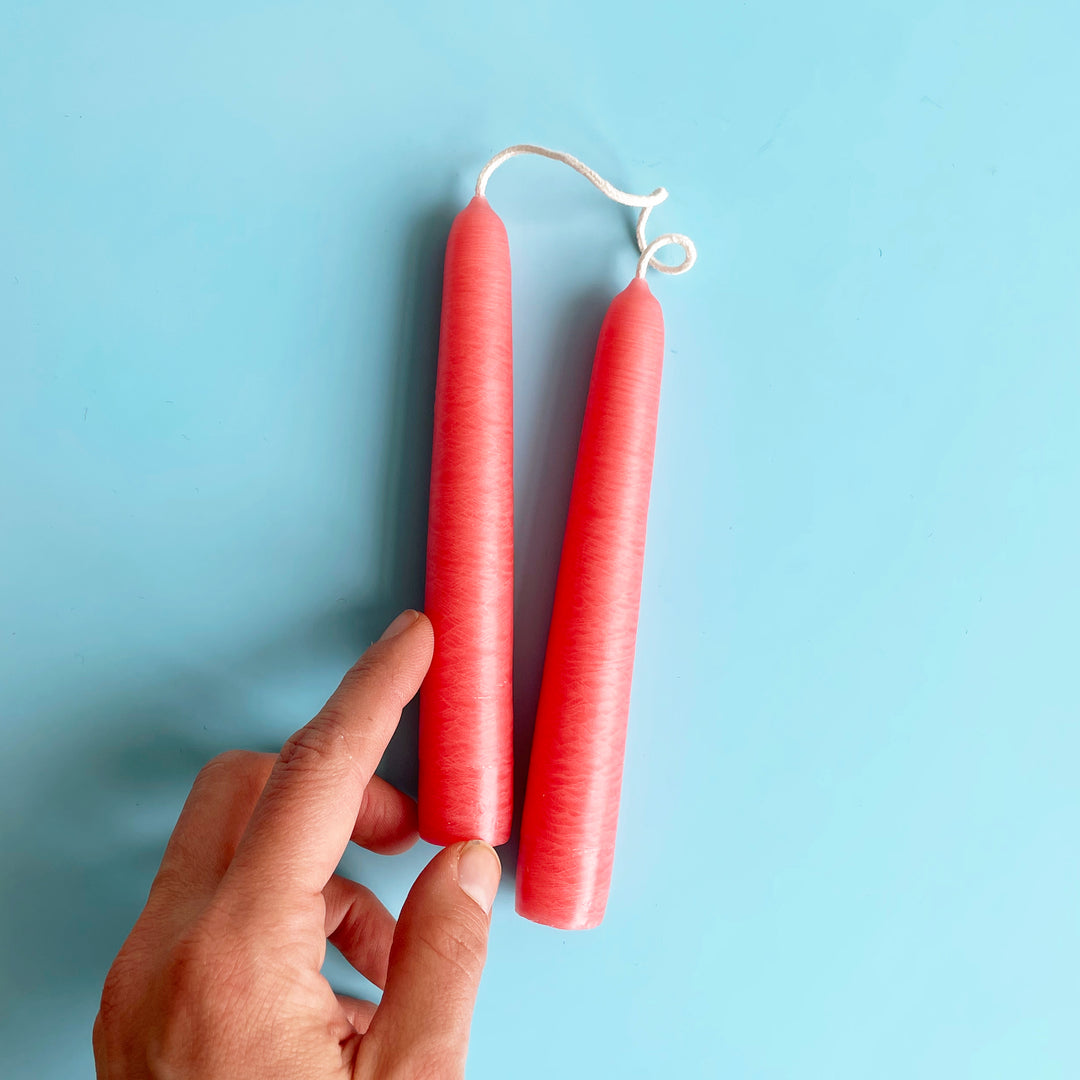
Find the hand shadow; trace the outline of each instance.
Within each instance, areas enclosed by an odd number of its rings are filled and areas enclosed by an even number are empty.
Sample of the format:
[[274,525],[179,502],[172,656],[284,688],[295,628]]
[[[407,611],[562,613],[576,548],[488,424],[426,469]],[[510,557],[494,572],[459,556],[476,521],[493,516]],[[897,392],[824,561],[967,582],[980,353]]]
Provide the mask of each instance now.
[[[122,687],[96,686],[92,700],[74,716],[33,718],[45,730],[63,730],[66,737],[51,748],[31,806],[1,822],[5,860],[0,878],[0,948],[4,978],[0,985],[0,1075],[46,1075],[50,1059],[62,1073],[89,1054],[89,1025],[107,969],[142,908],[166,842],[198,769],[214,754],[234,746],[276,751],[290,732],[322,703],[304,697],[316,686],[327,694],[347,667],[403,607],[422,607],[431,432],[443,255],[453,208],[442,204],[416,223],[405,243],[400,327],[389,408],[392,418],[379,513],[381,558],[373,573],[356,576],[377,583],[374,594],[343,597],[332,607],[261,642],[245,643],[236,655],[213,656],[202,670],[173,670],[127,679]],[[380,767],[381,774],[414,794],[416,783],[416,705],[407,710]]]
[[[305,717],[294,709],[320,704],[296,700],[296,687],[328,689],[401,608],[423,606],[427,503],[443,252],[455,207],[443,203],[417,222],[405,245],[398,353],[390,404],[392,422],[381,501],[381,553],[374,594],[353,596],[231,656],[217,656],[203,669],[176,669],[102,687],[79,715],[43,725],[74,734],[53,748],[33,806],[3,823],[6,860],[0,880],[0,942],[6,979],[0,987],[0,1040],[6,1075],[46,1074],[48,1057],[59,1066],[89,1054],[89,1026],[64,1024],[64,1018],[92,1015],[106,971],[140,911],[178,812],[199,768],[214,754],[237,745],[273,751]],[[536,410],[535,435],[517,454],[515,543],[515,838],[503,850],[505,888],[513,889],[516,837],[557,566],[596,334],[609,295],[599,290],[587,293],[547,336],[542,390],[528,406]],[[415,703],[407,709],[380,767],[380,774],[415,795],[417,770],[417,715]],[[364,980],[342,977],[343,989],[355,994]],[[395,873],[416,872],[416,859],[406,858]]]
[[[275,752],[304,717],[289,707],[268,708],[259,699],[269,688],[305,687],[305,693],[328,693],[347,666],[382,629],[393,606],[388,594],[365,604],[341,603],[242,657],[215,657],[213,670],[177,670],[168,677],[100,692],[94,704],[63,725],[74,734],[52,749],[47,772],[38,782],[33,806],[4,822],[6,861],[0,887],[5,981],[0,990],[0,1064],[0,1075],[23,1075],[16,1062],[44,1076],[43,1055],[55,1055],[58,1064],[89,1052],[89,1024],[74,1032],[61,1016],[92,1015],[107,969],[142,908],[168,838],[198,769],[218,752],[236,746]],[[388,754],[381,772],[402,766],[407,750]],[[403,721],[406,748],[415,715]],[[295,707],[313,709],[320,703],[312,698]]]

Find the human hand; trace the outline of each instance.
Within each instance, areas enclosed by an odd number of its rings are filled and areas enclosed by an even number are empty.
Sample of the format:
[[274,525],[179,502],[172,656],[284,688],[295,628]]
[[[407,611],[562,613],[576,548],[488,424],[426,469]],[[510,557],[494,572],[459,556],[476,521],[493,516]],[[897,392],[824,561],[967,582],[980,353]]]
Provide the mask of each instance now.
[[[397,922],[368,889],[334,873],[350,839],[375,852],[392,853],[407,849],[416,839],[416,805],[373,773],[407,702],[415,695],[431,660],[434,634],[426,617],[406,611],[352,668],[317,717],[290,738],[279,755],[235,751],[220,755],[200,772],[177,823],[143,911],[107,976],[93,1038],[99,1080],[248,1080],[352,1078],[449,1080],[463,1075],[472,1010],[486,954],[489,914],[501,873],[496,853],[480,841],[454,845],[437,854],[414,883]],[[328,938],[355,968],[385,991],[380,1005],[336,995],[320,973]]]

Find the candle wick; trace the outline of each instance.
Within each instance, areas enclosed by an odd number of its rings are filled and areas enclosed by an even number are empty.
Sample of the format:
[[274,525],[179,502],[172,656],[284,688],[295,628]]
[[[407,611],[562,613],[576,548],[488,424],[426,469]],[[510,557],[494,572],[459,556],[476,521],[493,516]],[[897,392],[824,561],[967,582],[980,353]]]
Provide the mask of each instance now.
[[[618,204],[640,209],[635,235],[641,255],[637,267],[636,276],[643,279],[649,267],[670,275],[685,273],[694,265],[697,257],[696,247],[688,237],[679,233],[662,234],[651,242],[646,242],[645,227],[652,209],[668,198],[667,189],[660,187],[646,195],[635,195],[618,189],[594,170],[572,155],[533,144],[519,144],[507,148],[495,155],[482,169],[476,182],[476,196],[485,198],[487,185],[494,171],[508,160],[519,155],[531,154],[558,161],[571,167],[590,182],[607,197]],[[683,262],[673,265],[662,263],[654,257],[657,251],[668,245],[680,246],[684,253]]]
[[[636,230],[636,239],[641,253],[636,272],[636,278],[644,279],[648,268],[652,268],[669,275],[678,275],[686,272],[695,264],[697,257],[696,247],[690,238],[680,233],[669,233],[660,235],[650,242],[646,241],[645,228],[652,207],[648,206],[642,209],[639,215]],[[654,257],[657,251],[669,245],[675,245],[682,248],[684,257],[681,263],[673,264],[662,263]]]

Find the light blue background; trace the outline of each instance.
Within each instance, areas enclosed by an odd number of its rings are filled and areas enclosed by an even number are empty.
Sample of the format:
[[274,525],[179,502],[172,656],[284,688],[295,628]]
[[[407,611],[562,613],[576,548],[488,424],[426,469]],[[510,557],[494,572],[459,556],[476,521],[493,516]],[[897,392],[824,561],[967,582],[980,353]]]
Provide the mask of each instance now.
[[[442,243],[484,159],[505,144],[528,139],[571,149],[625,188],[672,190],[654,226],[691,233],[702,255],[690,276],[653,282],[668,321],[668,347],[616,878],[604,927],[578,936],[531,925],[513,915],[510,852],[470,1054],[472,1077],[950,1078],[1080,1076],[1077,659],[1080,434],[1077,7],[1069,2],[604,3],[355,5],[346,3],[8,3],[0,16],[0,598],[3,997],[0,1075],[46,1079],[89,1074],[89,1031],[101,978],[139,909],[171,824],[199,764],[229,745],[273,747],[314,711],[346,665],[400,607],[421,603],[427,466]],[[517,405],[518,703],[526,739],[591,354],[604,305],[632,273],[631,216],[550,162],[514,161],[488,192],[510,231],[514,262]],[[367,879],[397,905],[430,849],[362,862]],[[388,765],[407,784],[415,767],[411,713]]]

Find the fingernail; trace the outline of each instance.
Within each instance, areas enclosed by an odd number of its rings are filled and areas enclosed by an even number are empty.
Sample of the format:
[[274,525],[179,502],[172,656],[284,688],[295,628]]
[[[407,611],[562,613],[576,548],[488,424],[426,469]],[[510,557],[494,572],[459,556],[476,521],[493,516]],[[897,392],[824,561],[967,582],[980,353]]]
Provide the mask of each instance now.
[[475,840],[469,842],[460,853],[458,865],[458,882],[463,891],[473,899],[486,913],[490,912],[498,887],[501,875],[501,863],[494,849],[482,841]]
[[379,639],[381,641],[385,641],[398,635],[416,622],[419,617],[419,612],[412,610],[406,610],[397,616],[388,626]]

